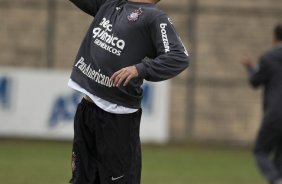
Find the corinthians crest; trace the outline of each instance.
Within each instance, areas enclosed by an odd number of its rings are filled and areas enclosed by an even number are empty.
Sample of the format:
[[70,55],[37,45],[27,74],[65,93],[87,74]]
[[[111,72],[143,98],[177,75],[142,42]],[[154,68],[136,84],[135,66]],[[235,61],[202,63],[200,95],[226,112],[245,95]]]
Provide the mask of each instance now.
[[127,17],[129,21],[136,21],[140,18],[138,17],[144,13],[141,9],[140,7],[138,10],[135,10],[128,15]]

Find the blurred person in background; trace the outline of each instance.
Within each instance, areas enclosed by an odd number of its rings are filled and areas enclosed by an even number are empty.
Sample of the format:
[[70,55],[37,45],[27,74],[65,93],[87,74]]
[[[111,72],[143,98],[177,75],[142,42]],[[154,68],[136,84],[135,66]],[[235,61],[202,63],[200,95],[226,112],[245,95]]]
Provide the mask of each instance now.
[[141,149],[139,133],[140,122],[142,111],[140,106],[142,98],[142,84],[144,79],[150,81],[161,81],[169,79],[179,74],[188,66],[188,54],[173,26],[171,21],[165,13],[154,6],[160,0],[69,0],[83,11],[91,16],[95,17],[79,49],[68,85],[86,95],[78,106],[74,121],[74,133],[72,163],[73,176],[70,182],[76,184],[139,184],[141,176]]
[[254,87],[262,86],[264,90],[263,106],[264,114],[262,121],[262,123],[257,136],[254,148],[254,155],[258,166],[264,177],[268,180],[270,184],[282,184],[282,24],[278,24],[274,29],[274,40],[273,38],[274,47],[269,51],[262,55],[257,66],[251,59],[247,58],[242,61],[243,65],[247,68],[249,74],[249,78],[250,84]]

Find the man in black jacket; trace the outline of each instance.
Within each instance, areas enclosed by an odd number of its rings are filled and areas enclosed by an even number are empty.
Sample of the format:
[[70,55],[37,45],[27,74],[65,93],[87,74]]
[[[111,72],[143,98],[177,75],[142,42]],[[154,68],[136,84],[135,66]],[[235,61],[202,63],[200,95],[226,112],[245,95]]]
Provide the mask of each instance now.
[[243,60],[243,64],[247,67],[249,73],[249,77],[251,85],[255,87],[262,86],[264,87],[264,98],[263,104],[264,114],[261,126],[255,144],[254,153],[258,166],[262,173],[271,184],[282,184],[282,25],[280,24],[275,27],[274,32],[274,48],[263,55],[260,59],[259,63],[256,67],[250,59]]
[[85,94],[77,109],[74,122],[74,135],[72,159],[72,166],[73,174],[71,183],[78,184],[139,184],[141,175],[141,150],[139,134],[140,122],[142,111],[140,106],[143,94],[142,85],[144,79],[150,81],[161,81],[169,79],[179,74],[188,66],[188,54],[173,26],[171,21],[164,12],[156,8],[155,4],[160,0],[69,0],[90,16],[95,17],[81,45],[76,58],[69,82],[70,87]]

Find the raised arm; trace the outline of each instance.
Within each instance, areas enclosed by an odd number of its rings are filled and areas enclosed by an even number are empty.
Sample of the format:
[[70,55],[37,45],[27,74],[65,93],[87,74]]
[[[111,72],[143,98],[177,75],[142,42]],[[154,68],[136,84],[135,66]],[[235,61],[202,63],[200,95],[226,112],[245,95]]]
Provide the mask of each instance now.
[[70,1],[86,13],[90,15],[95,17],[95,16],[99,9],[107,0],[68,0]]
[[250,66],[249,71],[249,79],[252,86],[256,87],[267,83],[270,75],[271,75],[270,72],[267,59],[264,56],[260,58],[259,62],[256,67],[251,68]]
[[255,64],[253,60],[248,57],[243,60],[242,63],[246,68],[248,72],[249,76],[249,80],[250,84],[254,87],[258,87],[259,86],[267,83],[270,75],[271,75],[270,69],[269,68],[267,58],[266,60],[265,56],[262,56],[259,61],[258,64]]

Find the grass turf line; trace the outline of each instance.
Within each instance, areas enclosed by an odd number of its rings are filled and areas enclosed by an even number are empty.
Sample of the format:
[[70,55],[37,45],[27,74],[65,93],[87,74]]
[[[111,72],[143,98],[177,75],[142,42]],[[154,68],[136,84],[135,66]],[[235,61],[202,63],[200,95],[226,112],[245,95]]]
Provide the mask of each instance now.
[[[143,157],[142,180],[142,184],[251,184],[265,184],[264,180],[259,174],[257,170],[250,150],[244,150],[240,149],[197,146],[149,146],[143,145]],[[71,142],[65,142],[31,141],[7,140],[0,140],[0,181],[6,184],[66,184],[70,178],[71,170],[70,166],[71,148]]]

